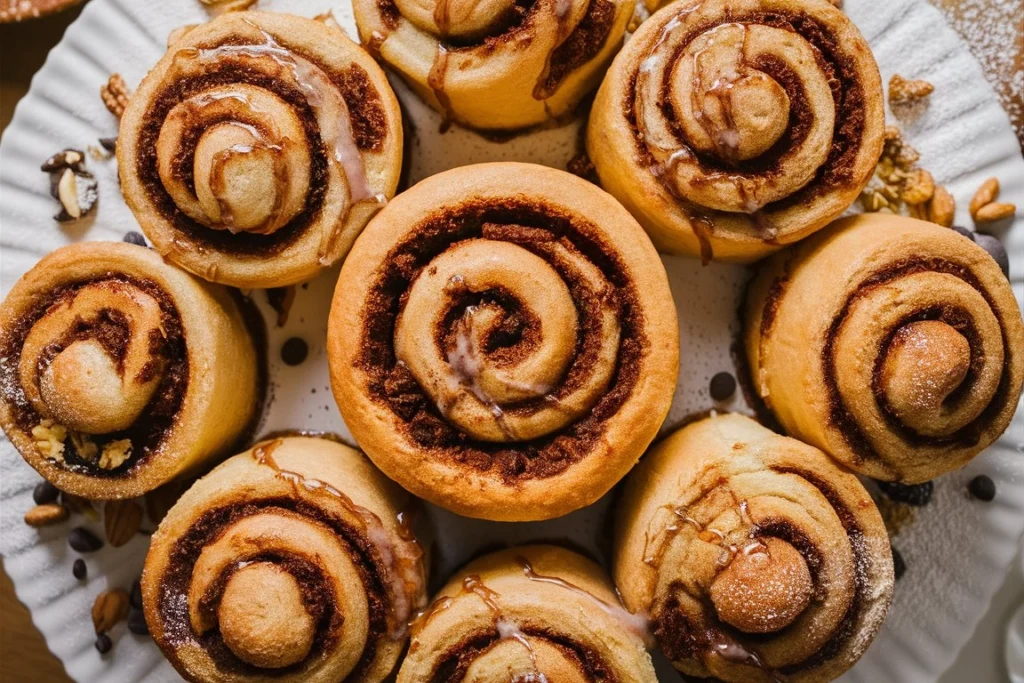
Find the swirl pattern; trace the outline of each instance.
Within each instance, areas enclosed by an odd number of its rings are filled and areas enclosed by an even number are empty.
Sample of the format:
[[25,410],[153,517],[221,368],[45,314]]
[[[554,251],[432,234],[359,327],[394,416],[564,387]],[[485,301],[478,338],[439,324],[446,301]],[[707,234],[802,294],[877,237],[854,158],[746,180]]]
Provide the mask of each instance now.
[[596,565],[574,553],[552,546],[530,546],[499,552],[471,562],[445,586],[430,607],[420,613],[411,626],[412,636],[409,652],[398,674],[398,683],[445,683],[472,680],[478,683],[541,683],[548,680],[569,683],[654,683],[658,680],[644,644],[646,623],[623,610],[609,582]]
[[524,164],[485,164],[443,173],[405,192],[374,220],[339,278],[329,324],[329,354],[334,392],[348,427],[378,466],[416,494],[462,513],[491,518],[548,518],[597,500],[632,466],[657,431],[671,400],[678,361],[678,334],[670,292],[654,251],[635,222],[609,196],[569,174]]
[[480,129],[504,131],[522,129],[567,115],[597,86],[603,72],[622,40],[635,0],[491,0],[482,3],[469,0],[356,0],[353,5],[362,43],[398,72],[428,104],[445,114],[447,119]]
[[1007,429],[1024,382],[1024,330],[1018,302],[996,263],[977,245],[948,229],[901,217],[865,216],[841,221],[819,239],[780,256],[765,267],[750,287],[746,320],[746,350],[758,391],[788,431],[819,447],[857,471],[879,479],[919,483],[963,466]]
[[859,659],[884,621],[893,590],[893,565],[887,532],[870,497],[854,475],[833,464],[817,449],[775,434],[742,415],[724,415],[692,423],[656,446],[627,484],[617,536],[614,575],[627,609],[650,614],[660,646],[678,669],[689,675],[745,683],[766,681],[824,682],[836,679]]
[[741,262],[753,260],[819,229],[846,210],[870,178],[883,148],[884,104],[879,73],[867,44],[843,13],[824,0],[743,0],[736,2],[685,0],[668,6],[643,24],[616,60],[597,97],[588,132],[588,150],[604,186],[631,210],[663,251]]
[[158,644],[181,674],[193,681],[241,682],[273,678],[284,681],[382,681],[391,671],[404,645],[410,614],[425,603],[424,557],[404,517],[408,497],[380,475],[358,452],[328,440],[291,437],[269,441],[229,460],[194,485],[171,510],[154,536],[143,579],[143,595],[147,621]]
[[[140,495],[229,448],[251,423],[259,402],[259,375],[255,348],[237,301],[225,289],[202,283],[165,263],[149,249],[122,243],[94,243],[64,247],[44,259],[14,287],[0,310],[2,329],[0,375],[3,397],[0,416],[4,429],[31,465],[66,491],[93,498],[118,498]],[[218,422],[212,425],[205,414],[210,405],[218,405]]]
[[402,136],[399,107],[381,69],[337,28],[318,21],[287,15],[233,12],[174,36],[167,54],[145,78],[122,117],[118,153],[124,196],[155,247],[172,261],[205,278],[242,287],[282,286],[305,280],[343,257],[370,216],[395,192],[401,164]]

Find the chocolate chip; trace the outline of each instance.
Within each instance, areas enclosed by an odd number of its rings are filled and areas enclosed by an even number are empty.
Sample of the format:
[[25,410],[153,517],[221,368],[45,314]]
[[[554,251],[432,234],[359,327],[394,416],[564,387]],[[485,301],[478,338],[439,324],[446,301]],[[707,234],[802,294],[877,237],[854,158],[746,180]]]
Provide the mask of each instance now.
[[712,377],[710,384],[710,394],[713,400],[718,401],[723,401],[727,400],[733,396],[735,392],[737,384],[736,380],[732,374],[728,372],[719,372]]
[[99,142],[102,147],[107,151],[112,154],[116,153],[117,137],[110,137],[106,138],[99,138]]
[[149,635],[149,630],[145,619],[144,612],[140,609],[132,609],[129,613],[127,620],[127,627],[130,632],[137,635]]
[[74,577],[79,580],[84,580],[87,576],[87,566],[84,560],[79,558],[73,562],[72,572]]
[[40,170],[47,173],[52,173],[65,170],[69,168],[76,172],[82,171],[85,159],[85,155],[82,151],[68,148],[50,157],[41,165]]
[[43,481],[36,485],[33,491],[33,500],[38,505],[56,502],[60,492],[54,485],[47,481]]
[[894,482],[888,482],[878,481],[877,483],[882,492],[888,497],[893,500],[915,506],[923,506],[928,504],[931,500],[934,488],[933,482],[927,482],[920,484],[911,485]]
[[308,357],[308,344],[302,339],[298,337],[291,337],[283,345],[281,349],[281,357],[284,363],[291,366],[295,366],[301,364]]
[[959,234],[966,237],[972,241],[975,241],[975,232],[961,226],[954,225],[951,229]]
[[124,242],[140,246],[147,246],[146,239],[141,233],[134,231],[130,231],[124,235],[123,240]]
[[969,482],[968,489],[972,498],[985,502],[991,502],[994,498],[996,494],[996,487],[994,481],[989,477],[985,475],[978,475]]
[[129,603],[133,608],[142,610],[143,606],[141,587],[141,583],[139,579],[136,579],[132,585],[129,597],[130,597]]
[[83,527],[76,527],[69,532],[68,539],[69,545],[76,551],[82,553],[88,553],[96,551],[103,547],[103,541],[87,529]]
[[993,236],[978,232],[975,236],[975,242],[987,252],[989,253],[999,266],[1004,275],[1009,276],[1009,261],[1007,251],[1001,242]]
[[100,633],[97,637],[95,643],[96,650],[101,654],[106,654],[111,650],[113,643],[109,636],[105,633]]
[[894,575],[896,580],[898,580],[905,574],[907,567],[904,558],[898,550],[893,547],[891,548],[894,565]]

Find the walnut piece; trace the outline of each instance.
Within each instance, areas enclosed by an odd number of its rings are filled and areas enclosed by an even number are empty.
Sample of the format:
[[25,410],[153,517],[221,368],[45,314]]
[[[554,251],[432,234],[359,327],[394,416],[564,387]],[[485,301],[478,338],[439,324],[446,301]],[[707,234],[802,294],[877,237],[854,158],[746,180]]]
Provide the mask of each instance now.
[[128,104],[130,93],[122,76],[117,73],[113,73],[110,77],[107,83],[101,86],[100,93],[102,99],[108,110],[114,115],[119,118],[123,115]]
[[64,461],[65,441],[67,437],[67,429],[62,425],[56,423],[50,419],[43,419],[31,431],[37,449],[42,456],[57,461]]
[[930,200],[934,194],[935,188],[934,180],[932,176],[928,171],[918,168],[909,174],[903,186],[902,193],[902,197],[905,203],[909,205],[920,205]]
[[121,466],[131,456],[132,444],[130,439],[120,439],[103,445],[98,464],[101,469],[112,470]]
[[894,74],[890,81],[889,88],[889,103],[895,106],[910,104],[919,100],[931,94],[934,90],[934,86],[929,82],[922,80],[913,80],[907,79],[898,74]]

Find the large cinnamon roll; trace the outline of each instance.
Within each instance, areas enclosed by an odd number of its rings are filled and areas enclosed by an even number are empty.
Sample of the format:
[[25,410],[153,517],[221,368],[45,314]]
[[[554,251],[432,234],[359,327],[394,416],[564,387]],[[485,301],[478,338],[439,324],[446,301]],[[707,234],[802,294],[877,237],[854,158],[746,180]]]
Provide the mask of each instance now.
[[354,0],[353,7],[362,42],[409,83],[422,99],[452,120],[479,129],[515,131],[569,114],[589,92],[596,88],[611,58],[620,45],[636,0],[493,0],[485,3],[472,0]]
[[248,428],[262,399],[257,354],[237,299],[226,288],[206,283],[164,262],[153,250],[125,243],[92,242],[62,247],[44,258],[14,285],[0,309],[0,425],[28,463],[62,490],[92,499],[128,498],[141,495],[229,450]]
[[344,256],[365,223],[396,190],[402,157],[402,132],[399,106],[381,68],[337,28],[322,22],[284,14],[249,12],[226,14],[174,37],[165,56],[143,80],[122,117],[117,148],[123,195],[155,248],[175,263],[207,279],[243,287],[283,286],[308,279]]
[[398,683],[446,683],[457,681],[480,683],[594,683],[657,683],[657,677],[645,646],[646,622],[624,611],[611,585],[598,566],[575,553],[553,546],[532,546],[509,549],[480,558],[457,573],[413,623],[411,645],[397,677]]
[[878,479],[920,483],[964,465],[1002,434],[1011,422],[1024,382],[1024,328],[1018,301],[996,262],[982,248],[951,230],[908,218],[873,214],[842,220],[832,228],[768,262],[749,287],[745,326],[746,351],[756,389],[789,433],[824,450],[853,469]]
[[678,333],[675,310],[662,265],[644,232],[611,196],[567,173],[529,164],[497,163],[464,167],[428,178],[398,197],[371,222],[341,271],[329,320],[328,348],[333,390],[345,421],[358,443],[387,474],[415,494],[464,515],[509,521],[551,518],[594,502],[628,471],[654,437],[670,406],[678,368]]
[[858,479],[812,446],[773,433],[745,416],[733,414],[702,419],[669,436],[649,453],[628,482],[619,513],[613,578],[629,611],[649,614],[656,639],[677,668],[688,675],[734,683],[824,683],[840,676],[862,656],[885,618],[893,589],[893,559],[882,517]]
[[825,0],[678,0],[645,21],[616,58],[598,94],[589,123],[586,147],[604,187],[621,201],[645,227],[660,251],[740,262],[752,261],[818,230],[847,209],[870,179],[883,148],[884,102],[879,72],[867,43],[844,13]]
[[360,453],[333,441],[303,437],[269,440],[225,462],[190,488],[165,517],[153,538],[141,582],[146,619],[153,637],[178,672],[191,682],[244,683],[251,681],[380,682],[391,672],[405,644],[410,615],[425,604],[424,557],[404,515],[410,498],[378,472]]

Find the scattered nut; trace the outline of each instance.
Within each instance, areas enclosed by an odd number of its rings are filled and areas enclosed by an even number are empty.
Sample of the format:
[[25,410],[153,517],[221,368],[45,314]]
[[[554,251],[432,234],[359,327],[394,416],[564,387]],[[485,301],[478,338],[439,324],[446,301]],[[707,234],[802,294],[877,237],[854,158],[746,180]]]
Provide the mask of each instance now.
[[41,166],[41,170],[50,174],[51,180],[51,195],[60,202],[61,210],[54,218],[62,222],[75,220],[89,213],[93,208],[98,197],[98,185],[93,175],[84,169],[85,154],[79,150],[65,149],[46,160]]
[[904,185],[902,193],[902,199],[909,205],[920,205],[930,200],[934,194],[935,186],[933,176],[926,170],[918,168],[913,171],[908,177]]
[[942,186],[937,184],[932,198],[928,205],[928,220],[944,227],[952,227],[955,215],[955,200],[951,193]]
[[130,93],[122,76],[117,73],[113,73],[110,77],[107,83],[100,87],[100,94],[103,101],[108,110],[115,116],[119,118],[123,115],[128,104]]
[[59,523],[68,519],[70,515],[70,511],[63,506],[55,503],[47,503],[32,507],[25,515],[24,522],[30,526],[37,528],[43,527]]
[[128,439],[121,439],[103,444],[98,464],[101,469],[112,470],[119,467],[130,457],[132,449],[132,442]]
[[50,419],[45,419],[32,429],[32,434],[37,449],[41,455],[52,460],[63,461],[63,456],[67,434],[66,428]]
[[998,197],[1000,190],[1000,184],[997,178],[993,177],[987,180],[981,185],[972,198],[969,208],[972,217],[975,217],[979,210],[986,205],[991,203]]
[[43,172],[51,173],[68,169],[79,172],[84,170],[84,164],[85,156],[81,151],[73,149],[66,149],[48,158],[40,167]]
[[129,608],[129,594],[123,590],[113,589],[101,593],[97,596],[92,609],[92,618],[96,634],[105,633],[122,620],[128,616]]
[[113,547],[121,547],[130,541],[139,530],[143,515],[143,508],[138,504],[129,500],[113,500],[106,503],[104,507],[104,529],[107,540]]
[[76,453],[81,458],[90,462],[95,463],[99,452],[99,447],[88,434],[74,431],[70,431],[70,437]]
[[931,94],[934,90],[934,86],[929,82],[922,80],[913,80],[907,79],[898,74],[894,74],[890,81],[889,88],[889,102],[893,105],[905,105],[916,101]]
[[974,216],[976,222],[992,222],[1002,220],[1014,216],[1016,212],[1016,205],[1011,203],[998,203],[994,202],[985,205],[978,209]]

